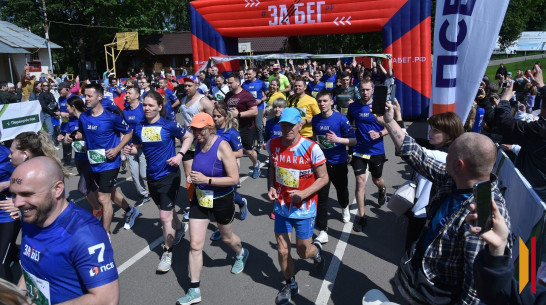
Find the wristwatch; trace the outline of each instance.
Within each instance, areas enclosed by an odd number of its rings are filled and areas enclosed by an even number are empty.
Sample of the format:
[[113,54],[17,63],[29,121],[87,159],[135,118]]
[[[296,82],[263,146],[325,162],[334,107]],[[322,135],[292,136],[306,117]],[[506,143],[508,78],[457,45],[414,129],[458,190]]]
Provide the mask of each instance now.
[[179,151],[178,154],[180,154],[183,158],[185,154],[183,152]]
[[380,131],[378,132],[380,137],[382,137],[383,136],[382,131]]

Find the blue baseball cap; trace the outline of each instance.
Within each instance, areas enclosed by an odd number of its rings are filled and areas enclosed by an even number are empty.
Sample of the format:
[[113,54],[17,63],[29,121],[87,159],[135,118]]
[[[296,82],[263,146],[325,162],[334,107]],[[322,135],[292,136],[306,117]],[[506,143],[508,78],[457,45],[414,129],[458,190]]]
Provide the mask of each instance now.
[[281,113],[279,121],[279,123],[286,122],[287,122],[294,125],[302,121],[301,115],[300,111],[296,108],[294,108],[288,107],[290,108],[285,108]]
[[194,75],[188,75],[183,78],[183,82],[185,83],[186,82],[190,82],[194,83],[198,85],[200,84],[200,81],[198,77]]

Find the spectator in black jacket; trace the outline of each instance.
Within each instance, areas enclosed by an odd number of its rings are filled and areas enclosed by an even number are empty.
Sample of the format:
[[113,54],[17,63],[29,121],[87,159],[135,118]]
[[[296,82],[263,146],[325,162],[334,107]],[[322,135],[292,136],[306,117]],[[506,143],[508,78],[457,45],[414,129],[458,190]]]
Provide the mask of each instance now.
[[54,117],[60,118],[60,112],[58,104],[53,95],[50,91],[50,83],[45,79],[42,83],[42,92],[39,94],[38,99],[40,103],[42,110],[42,116],[48,133],[52,140],[56,143],[57,141],[54,135],[54,127],[51,118]]
[[[546,103],[542,103],[541,109],[538,120],[530,122],[526,122],[519,120],[513,118],[509,100],[514,96],[513,86],[511,82],[503,92],[499,103],[494,110],[489,102],[479,106],[486,109],[485,119],[487,124],[495,127],[498,132],[502,135],[504,143],[517,144],[522,147],[515,161],[515,165],[529,182],[533,188],[542,200],[546,200]],[[544,85],[542,69],[537,65],[535,67],[536,72],[535,81],[542,95],[546,95],[546,88]]]
[[507,71],[503,63],[502,62],[496,72],[496,75],[501,74],[499,75],[503,75],[506,79],[507,73]]
[[[511,253],[510,249],[506,247],[510,232],[504,220],[499,211],[496,203],[492,200],[491,205],[493,226],[491,230],[483,233],[479,236],[488,244],[478,253],[473,265],[474,271],[473,275],[478,298],[485,304],[506,305],[533,305],[546,304],[546,289],[544,275],[538,274],[539,284],[537,287],[536,294],[532,293],[529,284],[519,294],[518,283],[513,276],[514,272],[511,260]],[[475,202],[469,206],[471,211],[466,218],[466,222],[470,225],[469,232],[477,234],[481,231],[481,228],[473,226],[477,218]]]

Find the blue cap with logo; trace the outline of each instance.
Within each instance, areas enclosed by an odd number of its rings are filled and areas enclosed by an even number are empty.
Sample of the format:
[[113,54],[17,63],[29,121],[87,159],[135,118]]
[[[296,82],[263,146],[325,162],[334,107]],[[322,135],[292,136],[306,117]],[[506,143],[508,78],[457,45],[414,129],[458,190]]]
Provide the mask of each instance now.
[[200,83],[199,78],[197,76],[193,75],[188,75],[183,78],[183,82],[185,83],[186,82],[191,82],[199,85]]
[[301,113],[300,112],[297,108],[293,108],[289,107],[290,108],[285,108],[281,113],[279,121],[279,123],[286,122],[290,123],[291,124],[296,124],[302,121]]

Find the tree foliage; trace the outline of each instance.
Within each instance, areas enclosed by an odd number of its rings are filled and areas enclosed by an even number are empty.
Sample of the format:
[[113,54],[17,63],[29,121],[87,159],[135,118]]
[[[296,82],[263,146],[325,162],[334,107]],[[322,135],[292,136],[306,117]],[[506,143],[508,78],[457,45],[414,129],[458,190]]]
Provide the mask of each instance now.
[[[545,0],[511,0],[504,18],[503,24],[499,33],[499,44],[503,50],[510,46],[520,37],[522,32],[526,30],[544,30],[546,25],[546,21],[542,18],[545,7]],[[539,11],[541,7],[542,12]]]

